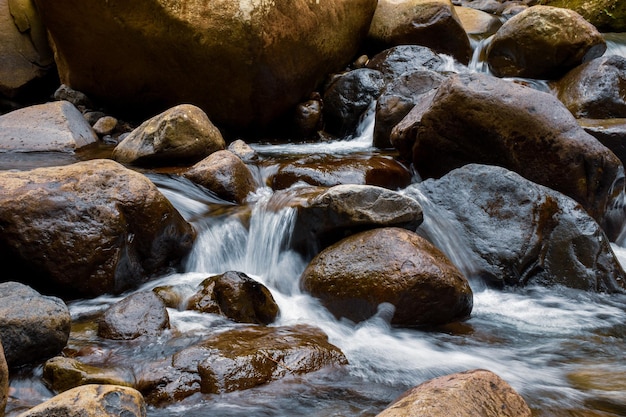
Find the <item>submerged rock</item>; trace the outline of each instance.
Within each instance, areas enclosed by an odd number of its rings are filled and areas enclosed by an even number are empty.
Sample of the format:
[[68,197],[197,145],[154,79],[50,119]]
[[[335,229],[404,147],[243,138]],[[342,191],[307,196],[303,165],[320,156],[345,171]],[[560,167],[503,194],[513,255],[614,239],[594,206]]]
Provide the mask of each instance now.
[[213,153],[194,165],[183,174],[188,179],[207,188],[225,200],[235,202],[240,204],[244,202],[247,196],[256,189],[256,183],[250,170],[242,160],[232,152],[227,150],[220,150]]
[[4,227],[0,238],[0,254],[6,276],[31,284],[38,289],[45,289],[68,298],[79,295],[94,296],[109,292],[118,293],[137,286],[178,263],[191,249],[195,232],[149,179],[110,160],[93,160],[62,167],[43,168],[20,172],[0,171],[0,223]]
[[531,411],[524,399],[504,380],[492,372],[485,370],[474,370],[435,378],[405,392],[382,412],[376,417],[404,417],[415,416],[446,417],[450,416],[461,417],[531,417]]
[[369,32],[367,40],[370,47],[375,47],[378,51],[398,45],[416,44],[428,47],[438,52],[452,56],[461,63],[468,64],[472,54],[469,39],[456,13],[454,6],[450,0],[411,0],[398,2],[394,0],[380,0],[376,9]]
[[394,130],[395,135],[413,139],[413,164],[422,178],[439,177],[454,169],[469,163],[494,164],[514,171],[528,179],[563,193],[579,202],[603,227],[611,239],[621,228],[621,222],[612,218],[618,210],[617,217],[622,217],[621,208],[617,207],[624,189],[624,170],[622,164],[614,154],[581,128],[572,115],[553,95],[511,82],[481,74],[459,74],[447,78],[438,89],[430,104],[424,99],[424,105],[416,106]]
[[23,108],[0,116],[0,152],[58,152],[71,153],[80,148],[96,142],[98,137],[89,124],[75,106],[66,101],[57,101]]
[[200,108],[190,105],[178,105],[146,121],[134,130],[119,143],[113,151],[112,157],[119,162],[140,165],[174,165],[198,161],[217,151],[225,148],[225,142],[220,132]]
[[608,292],[622,292],[626,290],[626,274],[613,252],[609,241],[599,226],[574,200],[552,190],[527,180],[515,173],[500,167],[471,164],[453,171],[438,180],[428,180],[407,189],[407,193],[420,201],[426,200],[443,212],[429,212],[423,201],[425,223],[439,220],[455,231],[455,247],[463,248],[468,255],[467,264],[471,266],[472,271],[463,271],[470,276],[476,276],[493,286],[560,285],[584,290]]
[[242,273],[230,271],[223,274],[208,278],[201,283],[201,289],[188,300],[187,308],[197,311],[223,315],[239,323],[270,324],[275,320],[279,312],[279,308],[269,290],[262,284]]
[[576,118],[606,119],[613,118],[626,118],[626,57],[612,55],[605,57],[601,57],[585,63],[573,69],[556,83],[558,97]]
[[82,385],[97,384],[128,386],[134,386],[134,377],[130,371],[126,370],[110,368],[102,368],[82,363],[75,359],[58,356],[47,361],[44,366],[43,373],[43,377],[49,387],[56,392],[62,392]]
[[153,112],[181,103],[194,103],[203,109],[216,124],[237,130],[250,129],[266,126],[305,98],[327,74],[340,70],[351,61],[367,31],[376,6],[377,0],[338,0],[312,1],[306,0],[232,1],[228,0],[171,2],[148,0],[132,3],[87,2],[72,0],[60,4],[35,0],[55,46],[58,68],[61,81],[99,101],[127,109]]
[[112,385],[93,385],[80,386],[64,392],[37,406],[19,415],[19,417],[49,417],[53,416],[76,417],[146,417],[146,407],[143,397],[137,390],[128,387]]
[[417,234],[400,228],[381,228],[355,234],[323,250],[309,264],[301,276],[301,288],[320,300],[323,305],[338,318],[344,317],[357,322],[365,320],[374,315],[381,303],[389,303],[395,308],[391,323],[399,326],[437,325],[465,319],[470,315],[473,303],[472,291],[466,278],[446,257],[442,252]]
[[494,74],[501,77],[519,77],[543,79],[551,79],[558,78],[577,65],[601,56],[607,49],[606,43],[601,33],[577,13],[571,10],[546,6],[533,6],[509,19],[495,34],[487,49],[487,63]]
[[284,327],[248,327],[223,332],[210,337],[196,345],[185,349],[166,360],[158,363],[144,372],[139,383],[140,389],[146,397],[147,401],[153,404],[161,404],[179,400],[198,392],[207,393],[221,393],[247,389],[279,379],[289,375],[297,375],[317,371],[326,367],[341,366],[347,364],[346,358],[338,348],[329,343],[326,335],[315,327],[301,325]]
[[143,291],[129,296],[108,308],[104,313],[98,324],[98,336],[108,339],[119,340],[131,340],[141,336],[154,336],[169,328],[169,316],[164,303],[153,291]]
[[70,333],[71,320],[69,310],[63,301],[57,297],[44,296],[29,287],[16,282],[5,282],[0,284],[0,340],[4,349],[4,356],[9,367],[13,368],[21,365],[33,363],[57,355],[66,346]]

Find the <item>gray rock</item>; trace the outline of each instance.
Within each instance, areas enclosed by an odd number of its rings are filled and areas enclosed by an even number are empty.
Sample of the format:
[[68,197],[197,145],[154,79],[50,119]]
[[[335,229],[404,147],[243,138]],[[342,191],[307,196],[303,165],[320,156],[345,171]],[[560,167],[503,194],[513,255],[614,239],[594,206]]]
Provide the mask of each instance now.
[[117,340],[131,340],[143,336],[154,336],[159,334],[169,328],[169,316],[164,302],[153,291],[143,291],[127,297],[110,307],[105,311],[98,324],[98,335],[103,338]]

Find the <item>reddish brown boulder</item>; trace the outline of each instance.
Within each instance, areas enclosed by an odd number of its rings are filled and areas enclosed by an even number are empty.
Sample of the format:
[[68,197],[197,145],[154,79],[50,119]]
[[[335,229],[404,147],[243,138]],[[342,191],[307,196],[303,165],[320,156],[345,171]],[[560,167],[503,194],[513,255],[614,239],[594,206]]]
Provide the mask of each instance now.
[[406,326],[442,324],[467,318],[472,310],[473,301],[472,292],[467,280],[457,268],[448,260],[444,254],[423,238],[412,232],[398,228],[380,228],[353,235],[323,250],[311,261],[301,276],[301,285],[304,290],[316,297],[337,317],[344,317],[354,321],[366,320],[375,314],[380,303],[391,303],[395,308],[391,324]]

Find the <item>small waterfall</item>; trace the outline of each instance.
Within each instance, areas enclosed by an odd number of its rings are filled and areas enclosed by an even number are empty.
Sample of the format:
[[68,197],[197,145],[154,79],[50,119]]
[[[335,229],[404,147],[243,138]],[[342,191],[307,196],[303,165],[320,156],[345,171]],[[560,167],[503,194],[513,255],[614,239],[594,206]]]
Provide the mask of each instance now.
[[618,55],[626,58],[626,34],[622,33],[608,33],[604,34],[607,45],[607,50],[603,56]]
[[471,40],[472,43],[473,53],[472,57],[468,66],[470,72],[491,74],[488,66],[486,60],[486,51],[493,37],[493,35],[487,38],[479,40]]

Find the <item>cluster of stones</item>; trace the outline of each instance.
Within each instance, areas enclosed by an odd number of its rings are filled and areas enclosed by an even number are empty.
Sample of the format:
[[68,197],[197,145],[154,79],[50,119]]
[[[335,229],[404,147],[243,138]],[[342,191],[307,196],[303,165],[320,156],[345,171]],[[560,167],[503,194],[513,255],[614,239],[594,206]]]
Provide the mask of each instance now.
[[[181,177],[208,189],[225,202],[243,205],[259,185],[250,167],[256,164],[254,153],[243,141],[225,140],[221,132],[246,132],[288,119],[304,137],[353,135],[361,115],[375,103],[374,146],[394,149],[400,157],[329,157],[321,167],[315,156],[283,164],[269,179],[277,206],[291,205],[298,213],[292,246],[312,260],[300,278],[301,288],[317,298],[333,315],[356,322],[368,319],[385,305],[393,305],[388,320],[396,326],[440,325],[468,318],[473,302],[468,278],[480,278],[494,286],[561,285],[593,291],[624,292],[626,277],[608,242],[620,238],[624,208],[623,146],[596,123],[577,119],[626,119],[626,59],[603,55],[606,46],[601,34],[575,11],[545,6],[506,10],[512,15],[502,26],[494,16],[453,6],[450,1],[330,1],[318,7],[305,0],[278,0],[249,7],[188,1],[186,10],[148,0],[142,8],[119,3],[113,17],[109,2],[0,1],[9,7],[22,42],[28,36],[31,72],[12,70],[10,78],[0,73],[2,95],[19,99],[25,86],[52,65],[52,48],[62,83],[53,102],[17,110],[0,117],[0,151],[49,155],[42,167],[26,171],[0,171],[0,249],[6,278],[0,286],[0,416],[6,406],[9,369],[45,361],[44,378],[58,396],[26,412],[22,416],[65,415],[145,415],[146,402],[161,406],[193,395],[246,389],[284,377],[347,364],[344,354],[318,329],[307,326],[269,327],[281,313],[268,288],[237,270],[207,278],[191,297],[172,287],[137,292],[107,309],[98,320],[97,333],[106,340],[138,340],[172,336],[167,308],[215,314],[246,326],[208,337],[157,361],[112,369],[67,348],[71,322],[65,299],[122,293],[176,268],[191,249],[197,232],[140,170],[177,165]],[[437,415],[491,415],[492,410],[508,410],[493,415],[531,416],[522,398],[493,373],[479,370],[432,380],[408,392],[380,415],[392,416],[437,409]],[[455,230],[473,259],[471,269],[454,263],[420,225],[443,209],[456,221]],[[468,33],[495,34],[485,53],[490,70],[495,76],[549,79],[554,95],[515,82],[464,70],[472,55]],[[129,105],[143,113],[165,110],[133,128],[95,109],[92,100],[120,109]],[[81,149],[105,141],[116,145],[109,158],[78,162]],[[310,94],[328,74],[346,68],[361,46],[369,55],[329,79],[320,93]],[[69,12],[80,14],[83,25],[71,25]],[[413,185],[410,164],[425,181]],[[44,22],[54,45],[47,46]],[[302,180],[311,186],[289,189]],[[122,61],[129,71],[118,71]]]

